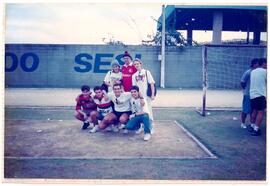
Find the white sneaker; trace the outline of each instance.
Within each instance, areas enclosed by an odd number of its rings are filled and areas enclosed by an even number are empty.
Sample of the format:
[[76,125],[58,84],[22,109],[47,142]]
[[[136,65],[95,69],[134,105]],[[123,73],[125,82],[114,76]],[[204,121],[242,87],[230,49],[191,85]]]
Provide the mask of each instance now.
[[128,134],[130,132],[126,129],[123,129],[123,134]]
[[247,127],[246,124],[242,123],[241,123],[240,127],[244,129],[248,128]]
[[118,128],[121,129],[125,128],[125,125],[124,124],[120,124]]
[[119,130],[117,126],[113,125],[112,126],[112,131],[116,133],[120,131]]
[[94,128],[95,124],[94,126],[94,123],[89,123],[90,125],[89,126],[91,129]]
[[150,134],[154,134],[154,128],[152,127],[151,131],[150,129]]
[[112,125],[109,125],[105,130],[109,132],[113,130]]
[[140,128],[135,131],[135,134],[140,134],[143,130],[143,128],[141,124]]
[[151,135],[152,134],[148,133],[144,135],[144,141],[146,141],[150,140],[151,136]]
[[99,126],[97,125],[96,125],[88,132],[90,133],[94,133],[98,131],[99,130]]

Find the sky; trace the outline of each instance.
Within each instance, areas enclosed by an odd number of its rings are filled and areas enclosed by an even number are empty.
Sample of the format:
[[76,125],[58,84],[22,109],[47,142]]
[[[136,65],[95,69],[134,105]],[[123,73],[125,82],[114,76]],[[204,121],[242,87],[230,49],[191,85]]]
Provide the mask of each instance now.
[[[141,44],[141,40],[148,40],[147,35],[152,35],[156,33],[157,22],[155,21],[161,14],[161,3],[114,3],[110,4],[106,3],[16,3],[11,4],[6,4],[6,19],[5,17],[6,26],[5,43],[29,43],[64,44],[103,44],[109,40],[120,41],[126,44],[132,44],[136,45]],[[211,41],[213,34],[209,31],[195,31],[193,34],[193,40],[200,42]],[[222,36],[222,40],[246,38],[246,33],[236,32],[225,33],[225,31]],[[261,38],[265,40],[267,34],[263,33]],[[182,32],[185,36],[186,32]],[[253,38],[251,33],[251,39]]]

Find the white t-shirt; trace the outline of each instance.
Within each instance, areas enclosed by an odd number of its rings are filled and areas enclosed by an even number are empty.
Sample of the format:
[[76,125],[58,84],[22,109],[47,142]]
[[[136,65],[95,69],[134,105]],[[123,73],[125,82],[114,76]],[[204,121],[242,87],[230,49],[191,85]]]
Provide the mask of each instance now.
[[120,112],[124,112],[131,111],[130,98],[131,100],[131,94],[130,92],[126,92],[120,93],[122,94],[118,97],[117,98],[113,92],[110,92],[109,94],[108,92],[108,96],[113,103],[114,103],[114,107],[115,111]]
[[149,114],[149,110],[147,104],[146,104],[142,107],[140,102],[140,98],[136,99],[135,100],[132,96],[130,100],[131,107],[131,110],[133,114],[140,112],[144,112]]
[[112,92],[112,88],[116,81],[120,81],[122,78],[122,72],[115,73],[112,71],[108,71],[104,79],[105,82],[110,84],[109,89],[108,87],[108,92]]
[[[132,83],[133,85],[137,85],[139,88],[140,93],[142,94],[145,99],[147,98],[147,94],[148,83],[153,83],[155,83],[155,82],[150,72],[150,71],[143,69],[139,72],[138,70],[135,74],[132,75]],[[146,74],[147,72],[147,76],[146,78]],[[147,84],[147,80],[148,82]]]
[[266,97],[266,77],[267,79],[266,69],[259,67],[259,68],[252,70],[250,76],[250,99],[252,99],[263,96]]

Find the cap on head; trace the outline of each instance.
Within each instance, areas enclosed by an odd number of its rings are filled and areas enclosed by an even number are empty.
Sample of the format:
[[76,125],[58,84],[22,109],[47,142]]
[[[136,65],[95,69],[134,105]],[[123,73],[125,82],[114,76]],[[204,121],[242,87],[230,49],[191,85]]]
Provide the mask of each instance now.
[[142,64],[143,64],[141,60],[142,59],[136,58],[135,58],[133,62],[137,61]]
[[124,55],[123,53],[123,58],[126,57],[130,57],[128,58],[132,59],[131,55],[127,52],[129,51],[125,51]]
[[111,63],[111,67],[118,66],[120,67],[120,65],[118,61],[117,60],[113,60]]

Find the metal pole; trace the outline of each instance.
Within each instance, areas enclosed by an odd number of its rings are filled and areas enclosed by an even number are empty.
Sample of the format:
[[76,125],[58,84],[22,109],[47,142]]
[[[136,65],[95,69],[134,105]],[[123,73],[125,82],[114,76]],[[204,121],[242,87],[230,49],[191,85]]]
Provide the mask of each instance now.
[[208,83],[207,80],[207,48],[208,47],[204,46],[202,48],[202,59],[203,65],[202,63],[203,69],[202,68],[203,74],[203,84],[202,82],[203,90],[203,96],[202,111],[202,116],[205,116],[206,110],[206,95]]
[[165,5],[162,5],[162,37],[161,52],[162,59],[161,60],[161,71],[160,84],[161,88],[165,88]]
[[248,27],[247,32],[246,44],[249,44],[249,37],[250,39],[249,35],[250,36],[249,32],[249,28]]

